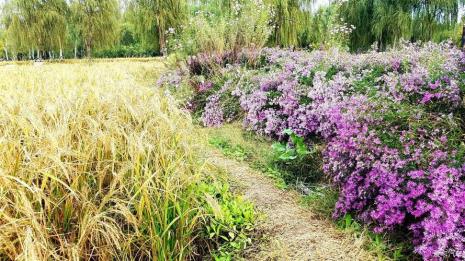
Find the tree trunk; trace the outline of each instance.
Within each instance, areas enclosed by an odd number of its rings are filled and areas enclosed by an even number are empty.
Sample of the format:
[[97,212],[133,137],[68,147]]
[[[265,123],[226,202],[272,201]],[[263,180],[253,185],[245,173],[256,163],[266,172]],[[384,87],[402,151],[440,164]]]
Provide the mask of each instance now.
[[158,31],[159,45],[160,53],[164,56],[166,55],[165,34],[163,27],[159,22],[158,25]]
[[91,59],[90,58],[92,57],[92,49],[90,44],[86,44],[86,54],[87,58]]
[[74,48],[74,58],[77,59],[77,41],[75,41]]
[[8,51],[7,47],[4,47],[4,49],[6,60],[9,60]]
[[88,39],[88,41],[87,39],[85,44],[86,48],[86,55],[88,59],[91,59],[92,55],[92,39]]
[[462,32],[461,45],[462,50],[464,49],[465,43],[465,24],[463,24]]
[[63,50],[62,46],[61,39],[59,39],[59,59],[62,60],[63,58]]
[[37,49],[37,59],[40,60],[42,59],[42,57],[39,49]]

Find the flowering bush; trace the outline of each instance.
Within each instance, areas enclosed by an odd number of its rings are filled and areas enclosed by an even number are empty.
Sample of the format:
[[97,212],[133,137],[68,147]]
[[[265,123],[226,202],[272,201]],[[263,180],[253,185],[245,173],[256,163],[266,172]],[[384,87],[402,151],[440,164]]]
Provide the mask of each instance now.
[[[242,111],[234,114],[233,119],[243,115],[245,128],[286,142],[290,137],[283,131],[289,129],[309,142],[316,138],[323,139],[326,145],[322,155],[324,163],[323,170],[339,189],[341,193],[333,216],[340,217],[346,214],[354,214],[360,220],[372,226],[375,232],[408,231],[417,252],[425,259],[465,259],[465,177],[463,131],[460,118],[465,114],[462,99],[465,78],[463,53],[448,43],[428,44],[422,46],[414,44],[404,44],[401,48],[383,53],[373,52],[356,55],[336,50],[316,51],[311,53],[278,49],[264,49],[254,64],[235,62],[221,68],[220,73],[208,77],[218,87],[210,89],[206,106],[199,106],[205,126],[216,126],[222,123],[221,117],[222,109],[221,99],[226,93]],[[196,78],[195,73],[188,77]]]

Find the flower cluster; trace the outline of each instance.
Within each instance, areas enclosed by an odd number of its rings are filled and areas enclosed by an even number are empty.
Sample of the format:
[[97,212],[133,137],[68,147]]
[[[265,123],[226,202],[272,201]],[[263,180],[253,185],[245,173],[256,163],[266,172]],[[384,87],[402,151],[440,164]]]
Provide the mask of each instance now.
[[[217,126],[223,122],[225,108],[219,101],[227,94],[229,98],[234,97],[243,112],[234,115],[244,115],[244,128],[278,139],[287,139],[282,130],[289,129],[308,140],[317,137],[325,141],[326,145],[323,154],[323,170],[339,189],[340,195],[334,214],[336,218],[349,213],[373,227],[375,232],[408,231],[417,253],[427,260],[456,258],[465,259],[465,180],[463,131],[459,120],[463,113],[462,94],[465,58],[462,52],[448,43],[419,45],[406,43],[400,48],[383,53],[373,52],[355,55],[337,50],[306,52],[277,49],[264,49],[253,64],[234,62],[222,67],[221,77],[206,75],[208,79],[223,87],[211,90],[203,109],[202,120],[206,126]],[[198,68],[214,68],[210,66],[195,66],[191,74],[196,75],[212,71]]]
[[341,34],[344,35],[350,35],[356,28],[354,25],[348,24],[341,20],[341,24],[337,24],[330,30],[330,34],[335,35]]
[[207,100],[206,106],[201,118],[204,125],[204,126],[209,127],[217,127],[221,125],[224,121],[224,117],[223,110],[221,106],[219,101],[220,99],[219,95],[211,95]]

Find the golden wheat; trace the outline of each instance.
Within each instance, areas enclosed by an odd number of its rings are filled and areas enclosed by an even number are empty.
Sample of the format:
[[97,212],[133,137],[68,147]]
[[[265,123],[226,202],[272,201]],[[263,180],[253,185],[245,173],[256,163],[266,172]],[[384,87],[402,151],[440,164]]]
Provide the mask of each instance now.
[[172,101],[154,89],[141,84],[138,80],[146,78],[146,73],[160,70],[154,62],[139,63],[118,61],[88,64],[84,63],[75,64],[15,65],[0,66],[0,259],[39,260],[86,260],[91,259],[108,260],[163,259],[178,260],[187,258],[199,217],[194,190],[194,186],[201,176],[204,164],[195,157],[195,132],[188,117],[176,109]]

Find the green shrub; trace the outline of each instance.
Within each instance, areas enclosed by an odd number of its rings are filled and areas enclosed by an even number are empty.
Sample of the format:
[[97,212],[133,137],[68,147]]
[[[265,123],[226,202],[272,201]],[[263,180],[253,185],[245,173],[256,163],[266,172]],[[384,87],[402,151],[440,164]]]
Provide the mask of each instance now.
[[239,253],[251,244],[256,218],[253,205],[240,197],[232,194],[229,187],[226,183],[211,181],[213,182],[205,183],[200,187],[200,191],[204,196],[202,198],[206,209],[207,215],[205,219],[204,235],[205,241],[210,243],[208,253],[212,253],[212,257],[216,260],[230,260]]
[[203,5],[201,9],[193,10],[193,15],[189,16],[189,20],[186,27],[180,33],[171,35],[168,41],[169,50],[172,52],[179,52],[190,55],[202,52],[212,53],[217,52],[222,52],[227,50],[240,51],[244,48],[259,48],[264,46],[271,32],[271,27],[269,26],[270,14],[269,6],[258,0],[238,0],[231,3],[233,8],[224,11],[223,7],[216,4]]
[[312,148],[309,149],[303,138],[297,135],[289,129],[286,129],[283,133],[289,136],[289,143],[286,144],[277,142],[272,145],[272,148],[274,152],[273,165],[282,172],[288,173],[284,176],[287,183],[298,181],[305,183],[318,181],[322,178],[320,150],[318,144],[313,144]]
[[93,54],[94,58],[108,58],[129,57],[148,57],[159,56],[160,53],[150,48],[144,46],[140,44],[136,44],[134,45],[122,45],[114,47],[107,49],[96,50]]

